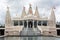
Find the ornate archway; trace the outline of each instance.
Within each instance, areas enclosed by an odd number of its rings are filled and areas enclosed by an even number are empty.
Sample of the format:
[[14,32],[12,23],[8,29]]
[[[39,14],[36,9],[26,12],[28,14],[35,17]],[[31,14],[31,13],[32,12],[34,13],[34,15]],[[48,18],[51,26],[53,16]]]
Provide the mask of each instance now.
[[33,21],[28,21],[28,28],[33,28]]

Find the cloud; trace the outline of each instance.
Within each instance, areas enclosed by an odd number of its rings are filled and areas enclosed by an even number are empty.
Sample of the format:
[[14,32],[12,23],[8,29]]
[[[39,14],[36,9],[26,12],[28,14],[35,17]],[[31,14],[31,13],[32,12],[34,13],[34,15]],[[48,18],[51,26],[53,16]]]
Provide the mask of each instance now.
[[5,0],[0,0],[0,24],[4,24],[5,16],[6,9],[7,3],[7,1]]
[[60,0],[42,0],[35,3],[40,7],[48,7],[46,8],[50,7],[55,6],[60,6]]
[[39,11],[40,17],[42,14],[42,17],[45,13],[47,17],[47,14],[49,17],[50,11],[52,6],[55,6],[56,7],[55,12],[56,17],[56,21],[60,21],[60,0],[0,0],[0,21],[1,23],[4,22],[5,18],[6,10],[7,4],[10,8],[10,12],[12,17],[16,16],[17,13],[19,16],[20,16],[22,12],[23,6],[27,7],[26,8],[27,13],[28,11],[29,5],[31,2],[32,6],[33,11],[35,11],[36,4],[37,6]]

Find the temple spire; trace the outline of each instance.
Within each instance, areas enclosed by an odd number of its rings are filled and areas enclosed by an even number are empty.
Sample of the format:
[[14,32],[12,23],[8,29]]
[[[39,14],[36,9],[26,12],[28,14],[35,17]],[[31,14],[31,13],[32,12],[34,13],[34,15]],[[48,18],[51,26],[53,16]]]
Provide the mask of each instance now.
[[34,16],[40,17],[39,16],[39,14],[37,6],[36,7],[36,8]]
[[9,10],[9,7],[7,7],[7,9],[5,21],[5,25],[7,26],[11,26],[11,18]]
[[26,16],[25,7],[23,7],[22,13],[21,17],[22,17]]
[[31,5],[30,3],[29,8],[28,14],[33,14]]
[[57,22],[56,21],[54,10],[55,8],[54,6],[51,10],[50,19],[51,22],[52,20],[51,24],[53,25]]
[[52,7],[51,11],[50,20],[54,20],[53,19],[55,20],[55,15],[54,11],[55,7]]

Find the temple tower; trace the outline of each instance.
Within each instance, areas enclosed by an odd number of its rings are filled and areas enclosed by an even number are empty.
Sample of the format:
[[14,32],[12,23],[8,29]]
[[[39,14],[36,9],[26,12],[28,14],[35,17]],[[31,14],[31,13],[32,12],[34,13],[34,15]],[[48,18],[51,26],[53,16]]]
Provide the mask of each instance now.
[[23,7],[21,18],[24,18],[22,17],[26,16],[25,7]]
[[37,6],[35,12],[34,16],[37,16],[39,19],[39,14]]
[[54,12],[54,6],[51,10],[51,12],[49,20],[49,24],[47,25],[55,27],[56,25],[56,20]]
[[5,27],[7,27],[11,26],[11,18],[9,10],[9,7],[7,7],[7,9],[5,21]]
[[29,8],[28,14],[33,14],[31,5],[30,3]]
[[50,34],[56,36],[57,32],[56,34],[56,20],[54,10],[55,9],[54,6],[51,10],[51,12],[50,17],[48,21],[49,31]]

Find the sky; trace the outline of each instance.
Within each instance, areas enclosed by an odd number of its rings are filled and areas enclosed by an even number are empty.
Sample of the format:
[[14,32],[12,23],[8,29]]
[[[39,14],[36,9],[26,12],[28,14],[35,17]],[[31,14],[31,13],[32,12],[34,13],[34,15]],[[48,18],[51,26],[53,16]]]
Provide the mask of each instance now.
[[10,11],[11,17],[15,17],[17,13],[18,16],[21,16],[22,11],[23,7],[26,7],[27,14],[28,12],[29,4],[33,5],[32,6],[33,14],[37,5],[40,16],[49,16],[51,11],[51,9],[54,5],[55,7],[54,12],[55,10],[56,21],[60,22],[60,0],[0,0],[0,24],[4,24],[5,22],[5,18],[7,7],[8,5],[10,9]]

